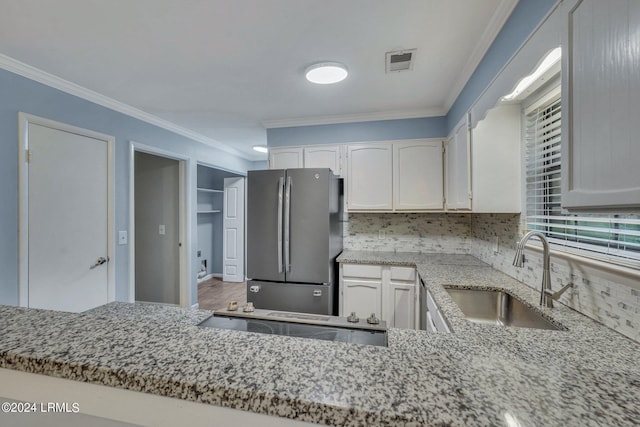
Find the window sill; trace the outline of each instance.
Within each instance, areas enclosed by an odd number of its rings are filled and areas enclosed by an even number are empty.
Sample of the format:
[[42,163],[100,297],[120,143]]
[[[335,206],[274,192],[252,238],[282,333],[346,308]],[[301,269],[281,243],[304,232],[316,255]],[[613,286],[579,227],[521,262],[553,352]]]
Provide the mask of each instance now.
[[[573,262],[593,269],[615,275],[620,276],[640,282],[640,265],[636,268],[629,266],[606,261],[581,255],[551,246],[550,253],[551,258],[563,260],[569,263]],[[535,242],[527,243],[526,248],[532,250],[538,254],[542,254],[542,244]],[[640,288],[640,283],[635,287]]]

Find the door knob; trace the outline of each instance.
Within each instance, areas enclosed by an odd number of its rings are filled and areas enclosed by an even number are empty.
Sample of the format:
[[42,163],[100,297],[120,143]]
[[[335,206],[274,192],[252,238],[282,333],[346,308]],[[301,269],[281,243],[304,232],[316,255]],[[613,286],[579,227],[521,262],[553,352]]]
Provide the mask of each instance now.
[[103,257],[101,257],[96,260],[96,261],[91,267],[90,265],[90,269],[93,269],[99,266],[108,262],[108,256],[107,258]]

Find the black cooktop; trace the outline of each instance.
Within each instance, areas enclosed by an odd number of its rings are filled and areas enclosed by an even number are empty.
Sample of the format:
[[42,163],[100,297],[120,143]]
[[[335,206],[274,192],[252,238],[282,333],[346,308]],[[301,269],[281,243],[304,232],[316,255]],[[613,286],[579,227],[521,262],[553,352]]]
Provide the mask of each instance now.
[[197,326],[204,327],[226,329],[250,332],[291,336],[303,338],[316,339],[366,345],[387,346],[387,335],[385,330],[373,330],[300,323],[241,317],[236,317],[220,315],[214,315],[203,321]]

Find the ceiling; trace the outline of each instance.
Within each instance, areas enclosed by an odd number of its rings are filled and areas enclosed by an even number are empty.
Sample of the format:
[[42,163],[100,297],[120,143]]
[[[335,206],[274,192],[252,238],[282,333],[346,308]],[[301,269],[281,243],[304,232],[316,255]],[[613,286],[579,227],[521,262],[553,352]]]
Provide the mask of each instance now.
[[[250,161],[267,158],[251,149],[254,144],[266,144],[266,127],[445,115],[518,0],[132,0],[0,0],[0,53],[192,131],[213,142],[228,145]],[[348,65],[350,76],[336,85],[315,85],[304,80],[304,68],[317,61],[337,61]],[[389,51],[417,48],[413,70],[385,75],[385,53]]]

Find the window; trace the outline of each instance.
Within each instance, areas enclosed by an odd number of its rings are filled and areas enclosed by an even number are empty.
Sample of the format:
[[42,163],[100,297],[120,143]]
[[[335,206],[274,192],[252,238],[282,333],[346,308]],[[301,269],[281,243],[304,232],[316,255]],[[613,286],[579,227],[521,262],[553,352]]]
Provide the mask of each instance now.
[[577,251],[582,255],[603,258],[618,263],[633,263],[637,269],[640,258],[640,215],[627,214],[607,215],[583,214],[579,215],[562,213],[560,200],[561,196],[561,122],[562,118],[560,89],[558,86],[525,110],[525,161],[526,183],[526,224],[528,229],[541,231],[547,236],[550,243],[563,247],[570,251]]

